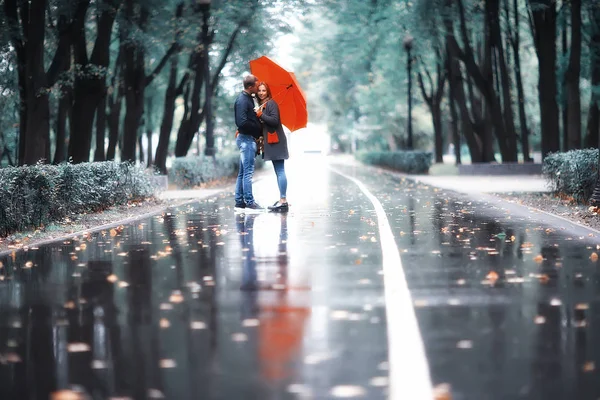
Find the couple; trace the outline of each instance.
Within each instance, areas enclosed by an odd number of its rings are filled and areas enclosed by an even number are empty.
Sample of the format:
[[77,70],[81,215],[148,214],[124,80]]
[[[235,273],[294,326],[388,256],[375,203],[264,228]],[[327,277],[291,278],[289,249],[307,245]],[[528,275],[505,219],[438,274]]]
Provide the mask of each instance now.
[[[287,181],[283,162],[289,157],[286,137],[280,119],[278,105],[273,99],[268,85],[264,82],[259,82],[255,76],[249,75],[243,79],[244,90],[236,99],[234,108],[236,125],[238,129],[236,144],[240,151],[239,171],[236,183],[235,194],[235,209],[241,209],[264,210],[261,206],[256,203],[252,191],[252,181],[254,170],[254,159],[257,154],[257,146],[263,146],[263,159],[272,161],[277,178],[280,194],[280,200],[269,206],[269,211],[280,212],[287,212],[289,208],[286,197]],[[256,100],[254,96],[258,97],[258,104],[254,104]]]

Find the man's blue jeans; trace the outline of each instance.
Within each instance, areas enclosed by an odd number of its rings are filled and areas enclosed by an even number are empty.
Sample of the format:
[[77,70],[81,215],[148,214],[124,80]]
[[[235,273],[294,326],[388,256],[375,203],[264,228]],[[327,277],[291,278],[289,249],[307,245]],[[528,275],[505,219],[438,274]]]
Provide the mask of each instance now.
[[255,166],[254,165],[254,161],[256,154],[257,146],[253,137],[249,135],[239,134],[236,140],[236,145],[238,146],[240,153],[240,157],[239,170],[236,183],[235,196],[235,203],[238,204],[244,203],[247,205],[253,204],[255,202],[252,191],[252,180]]

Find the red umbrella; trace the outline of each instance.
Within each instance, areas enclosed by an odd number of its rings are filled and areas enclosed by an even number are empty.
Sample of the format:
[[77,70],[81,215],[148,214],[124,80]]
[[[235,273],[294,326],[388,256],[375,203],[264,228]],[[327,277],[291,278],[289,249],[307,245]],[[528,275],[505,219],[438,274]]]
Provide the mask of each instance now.
[[260,58],[250,61],[250,69],[252,74],[269,85],[272,93],[273,99],[279,106],[281,122],[291,131],[306,127],[308,119],[305,95],[297,81],[294,73],[286,70],[265,55]]

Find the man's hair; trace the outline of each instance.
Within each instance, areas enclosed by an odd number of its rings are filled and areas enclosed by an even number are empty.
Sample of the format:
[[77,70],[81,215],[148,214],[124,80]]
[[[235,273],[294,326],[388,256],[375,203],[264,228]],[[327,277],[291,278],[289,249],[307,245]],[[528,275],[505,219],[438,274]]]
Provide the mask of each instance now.
[[254,86],[258,79],[253,75],[247,75],[243,80],[244,89],[247,89]]

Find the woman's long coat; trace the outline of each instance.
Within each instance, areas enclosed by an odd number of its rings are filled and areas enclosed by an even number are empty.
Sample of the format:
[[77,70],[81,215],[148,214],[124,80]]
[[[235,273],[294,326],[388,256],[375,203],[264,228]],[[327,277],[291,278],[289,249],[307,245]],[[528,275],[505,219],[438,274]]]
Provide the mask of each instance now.
[[[270,99],[266,104],[261,117],[260,118],[263,123],[263,127],[264,149],[263,156],[264,160],[281,160],[288,159],[289,155],[286,136],[280,120],[279,108],[276,102]],[[269,144],[267,141],[267,132],[272,132],[276,130],[279,140],[278,144]]]

